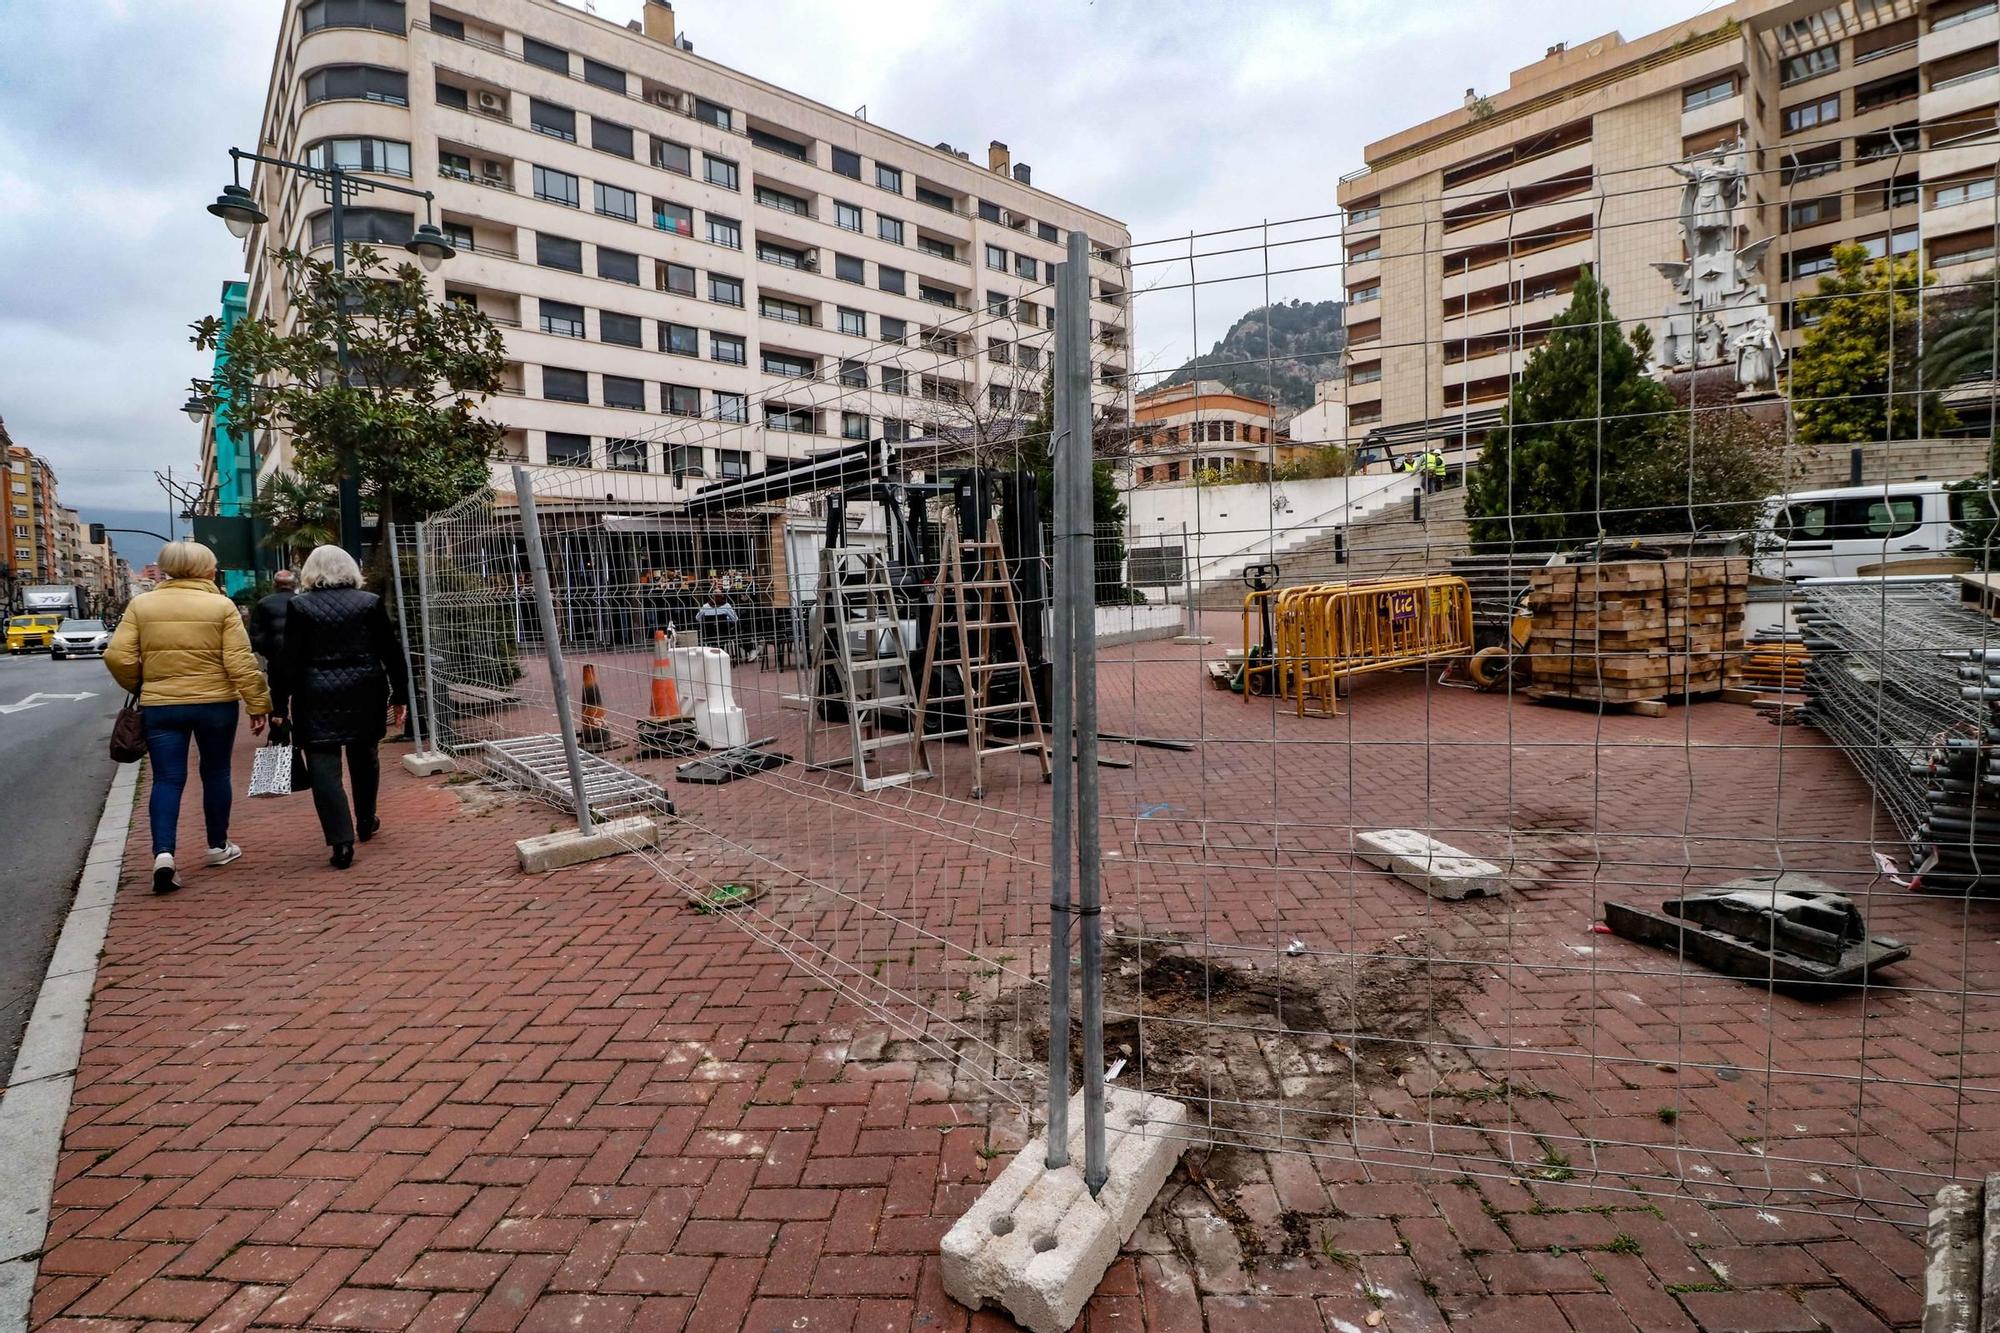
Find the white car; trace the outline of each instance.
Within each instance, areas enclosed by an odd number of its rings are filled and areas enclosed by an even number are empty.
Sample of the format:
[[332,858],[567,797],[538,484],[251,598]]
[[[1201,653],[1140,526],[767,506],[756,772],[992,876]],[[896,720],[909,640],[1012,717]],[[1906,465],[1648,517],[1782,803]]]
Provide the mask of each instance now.
[[101,619],[64,619],[58,627],[51,646],[52,660],[63,660],[68,657],[102,656],[112,635]]
[[1920,481],[1802,491],[1770,499],[1760,535],[1758,572],[1785,579],[1895,575],[1898,565],[1930,560],[1951,554],[1953,530],[1962,518],[1960,507],[1966,496],[1948,492],[1943,481]]

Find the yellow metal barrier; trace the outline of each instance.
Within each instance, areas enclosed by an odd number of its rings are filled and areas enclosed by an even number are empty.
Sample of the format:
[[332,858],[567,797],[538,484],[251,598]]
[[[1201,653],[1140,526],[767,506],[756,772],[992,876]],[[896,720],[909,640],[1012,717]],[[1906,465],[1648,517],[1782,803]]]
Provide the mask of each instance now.
[[[1244,601],[1245,697],[1258,691],[1295,700],[1300,717],[1309,709],[1327,716],[1338,715],[1337,696],[1341,681],[1362,674],[1465,655],[1474,650],[1470,589],[1463,579],[1451,576],[1421,576],[1311,585],[1251,593]],[[1273,649],[1269,662],[1256,661],[1252,650],[1252,619],[1261,614],[1263,599],[1271,604]],[[1254,691],[1250,685],[1255,675],[1268,676],[1269,689]]]

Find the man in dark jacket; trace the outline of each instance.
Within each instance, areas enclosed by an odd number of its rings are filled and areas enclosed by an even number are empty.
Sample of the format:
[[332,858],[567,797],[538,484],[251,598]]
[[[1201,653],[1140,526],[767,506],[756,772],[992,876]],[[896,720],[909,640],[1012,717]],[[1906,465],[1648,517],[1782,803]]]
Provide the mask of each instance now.
[[295,576],[290,569],[281,569],[273,576],[275,591],[259,601],[253,609],[248,627],[252,648],[265,662],[267,667],[280,656],[283,646],[286,620],[291,602],[295,594]]

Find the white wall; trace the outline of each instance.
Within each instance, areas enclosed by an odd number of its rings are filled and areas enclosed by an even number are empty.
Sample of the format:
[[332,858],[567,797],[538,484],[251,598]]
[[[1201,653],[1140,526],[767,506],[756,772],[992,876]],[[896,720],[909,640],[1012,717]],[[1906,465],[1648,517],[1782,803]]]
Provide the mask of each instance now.
[[1407,497],[1415,483],[1404,474],[1391,474],[1213,486],[1177,485],[1144,487],[1126,494],[1128,545],[1178,544],[1185,523],[1197,584],[1235,578],[1246,565],[1281,554],[1365,518]]

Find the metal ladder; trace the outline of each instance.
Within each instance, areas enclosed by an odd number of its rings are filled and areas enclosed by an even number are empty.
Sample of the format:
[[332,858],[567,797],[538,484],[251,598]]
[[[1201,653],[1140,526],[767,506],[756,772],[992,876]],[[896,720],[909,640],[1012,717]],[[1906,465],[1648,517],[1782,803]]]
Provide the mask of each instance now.
[[[871,548],[842,547],[822,549],[812,636],[811,671],[814,695],[806,726],[805,761],[807,768],[830,769],[851,765],[858,788],[866,792],[906,784],[930,775],[924,766],[910,687],[913,677],[899,613],[882,551]],[[819,743],[844,725],[850,753],[822,760],[817,755]],[[870,762],[902,746],[904,766],[900,771],[871,771]],[[842,712],[838,720],[825,717],[836,707]],[[864,645],[857,656],[855,639]]]
[[[960,540],[955,513],[947,521],[944,548],[936,581],[937,602],[925,648],[924,668],[917,706],[918,716],[928,718],[932,706],[954,703],[964,706],[964,726],[931,732],[919,739],[916,762],[927,765],[926,743],[965,736],[972,763],[972,797],[984,797],[983,760],[997,754],[1034,750],[1045,781],[1052,772],[1015,599],[997,522],[989,518],[983,540]],[[995,718],[1011,721],[1018,734],[1034,738],[989,745]],[[957,693],[934,695],[930,692],[942,669],[956,669]],[[1005,682],[1014,685],[1015,698],[995,704],[994,685]],[[1012,655],[995,658],[996,649]]]

